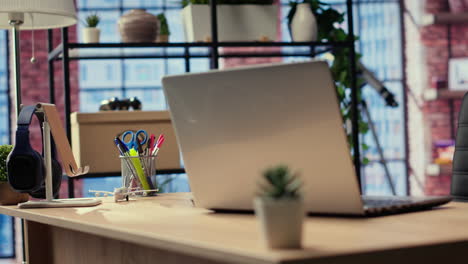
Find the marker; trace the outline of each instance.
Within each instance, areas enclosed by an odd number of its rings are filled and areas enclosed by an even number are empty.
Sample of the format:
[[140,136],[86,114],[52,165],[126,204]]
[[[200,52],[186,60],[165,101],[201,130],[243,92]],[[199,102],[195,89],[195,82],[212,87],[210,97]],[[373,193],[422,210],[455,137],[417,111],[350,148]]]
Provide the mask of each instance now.
[[160,139],[157,143],[156,147],[153,151],[152,155],[155,156],[156,156],[160,148],[165,140],[164,136],[162,135],[161,134],[162,138],[161,136]]
[[137,173],[137,175],[142,185],[143,189],[148,190],[150,189],[150,187],[147,181],[145,173],[142,166],[136,150],[132,149],[129,152],[131,158],[131,162],[132,162]]
[[148,139],[146,150],[150,151],[148,152],[151,153],[152,153],[154,146],[155,139],[155,135],[153,134],[151,134],[149,141]]

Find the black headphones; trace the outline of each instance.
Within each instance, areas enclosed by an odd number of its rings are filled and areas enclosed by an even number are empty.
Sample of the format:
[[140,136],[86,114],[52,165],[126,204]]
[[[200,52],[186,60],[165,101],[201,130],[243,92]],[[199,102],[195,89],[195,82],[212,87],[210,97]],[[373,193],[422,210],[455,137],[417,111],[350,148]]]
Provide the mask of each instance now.
[[[44,113],[40,112],[36,112],[36,105],[32,106],[24,106],[18,116],[16,136],[16,142],[13,149],[9,155],[7,161],[7,171],[9,184],[17,191],[24,193],[28,193],[35,198],[45,198],[45,167],[43,155],[34,150],[31,146],[29,136],[29,127],[31,123],[32,117],[35,114],[39,121],[41,126],[41,134],[42,132],[42,124],[44,121]],[[56,159],[56,155],[55,144],[51,136],[52,165],[53,189],[54,197],[57,197],[60,188],[62,175],[62,169],[60,164]],[[44,153],[44,145],[42,148]]]

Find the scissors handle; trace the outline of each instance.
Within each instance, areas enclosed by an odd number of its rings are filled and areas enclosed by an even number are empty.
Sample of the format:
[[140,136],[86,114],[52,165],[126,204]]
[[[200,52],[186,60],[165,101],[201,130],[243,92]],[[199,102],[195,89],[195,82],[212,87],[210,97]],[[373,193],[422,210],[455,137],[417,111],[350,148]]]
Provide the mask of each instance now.
[[[141,145],[145,145],[148,139],[148,134],[146,130],[141,130],[143,129],[139,130],[134,134],[135,136],[134,141],[136,145],[137,142],[138,144],[137,139],[139,139]],[[143,135],[143,137],[140,136]]]
[[[122,135],[122,141],[129,147],[133,147],[134,136],[134,132],[132,131],[125,131]],[[130,140],[126,140],[126,139],[130,134]]]

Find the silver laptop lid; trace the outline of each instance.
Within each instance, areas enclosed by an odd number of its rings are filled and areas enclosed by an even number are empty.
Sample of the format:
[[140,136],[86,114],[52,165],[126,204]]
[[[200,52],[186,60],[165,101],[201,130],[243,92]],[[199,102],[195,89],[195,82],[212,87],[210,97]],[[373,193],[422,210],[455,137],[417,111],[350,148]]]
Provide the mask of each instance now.
[[343,127],[335,89],[327,63],[321,60],[303,63],[261,65],[249,67],[163,77],[163,87],[169,106],[196,205],[201,207],[220,209],[252,209],[252,203],[262,172],[268,167],[280,164],[284,164],[299,172],[304,183],[303,194],[308,211],[320,213],[337,213],[360,214],[364,213],[358,185]]

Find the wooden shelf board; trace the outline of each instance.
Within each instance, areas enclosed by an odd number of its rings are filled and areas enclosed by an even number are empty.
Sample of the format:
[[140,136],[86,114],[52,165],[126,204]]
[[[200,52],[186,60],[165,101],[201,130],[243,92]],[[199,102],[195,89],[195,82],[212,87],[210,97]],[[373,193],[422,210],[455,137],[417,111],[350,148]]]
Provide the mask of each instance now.
[[442,12],[444,13],[431,14],[427,14],[423,16],[422,21],[422,25],[426,25],[457,24],[462,24],[467,23],[468,25],[468,12],[460,13]]
[[438,95],[438,98],[443,99],[462,99],[466,92],[468,92],[468,91],[461,90],[459,91],[449,90],[441,89],[437,91]]
[[428,101],[440,99],[463,99],[464,95],[468,92],[468,90],[451,90],[444,88],[446,89],[429,89],[424,92],[424,99]]

